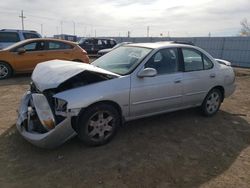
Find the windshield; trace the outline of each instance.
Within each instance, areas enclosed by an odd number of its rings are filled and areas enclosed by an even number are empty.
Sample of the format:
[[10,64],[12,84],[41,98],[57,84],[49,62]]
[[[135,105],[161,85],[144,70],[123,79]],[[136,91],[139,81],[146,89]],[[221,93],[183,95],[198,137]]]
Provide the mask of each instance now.
[[142,59],[148,55],[152,50],[152,49],[140,47],[124,46],[125,47],[120,47],[114,50],[94,61],[92,64],[99,67],[117,74],[124,75],[128,74],[130,72],[140,63]]

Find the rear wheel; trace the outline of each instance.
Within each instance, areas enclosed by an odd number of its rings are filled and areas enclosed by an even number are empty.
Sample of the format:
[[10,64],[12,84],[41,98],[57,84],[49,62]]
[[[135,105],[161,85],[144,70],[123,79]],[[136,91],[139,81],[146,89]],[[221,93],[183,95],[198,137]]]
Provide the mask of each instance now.
[[0,62],[0,80],[3,79],[5,79],[11,76],[12,74],[12,69],[9,64],[2,62]]
[[206,116],[214,116],[212,115],[216,114],[220,107],[222,100],[222,94],[220,90],[218,89],[212,89],[207,95],[203,102],[202,106],[201,106],[203,114]]
[[99,104],[92,106],[85,110],[80,117],[79,121],[78,122],[78,136],[85,144],[93,146],[97,146],[105,144],[111,140],[114,136],[120,124],[120,116],[118,112],[112,105],[104,104]]

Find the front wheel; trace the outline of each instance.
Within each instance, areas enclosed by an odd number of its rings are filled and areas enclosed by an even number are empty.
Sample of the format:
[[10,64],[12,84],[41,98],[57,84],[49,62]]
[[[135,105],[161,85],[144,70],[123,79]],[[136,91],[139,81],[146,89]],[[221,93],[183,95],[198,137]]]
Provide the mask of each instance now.
[[111,140],[114,136],[120,124],[120,116],[117,110],[112,105],[104,104],[97,104],[86,109],[82,114],[79,119],[78,124],[78,137],[86,144],[92,146],[97,146],[105,144]]
[[222,95],[220,91],[221,90],[216,89],[212,89],[207,95],[203,102],[201,107],[202,109],[203,114],[206,116],[214,116],[212,115],[216,114],[220,107],[222,100]]

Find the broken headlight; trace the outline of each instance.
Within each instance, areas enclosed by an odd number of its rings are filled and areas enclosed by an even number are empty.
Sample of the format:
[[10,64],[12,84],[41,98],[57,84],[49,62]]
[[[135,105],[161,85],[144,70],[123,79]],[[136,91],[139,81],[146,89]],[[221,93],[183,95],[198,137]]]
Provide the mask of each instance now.
[[55,98],[55,109],[56,115],[64,115],[60,113],[63,113],[61,112],[65,113],[67,110],[67,101],[63,100],[64,99]]

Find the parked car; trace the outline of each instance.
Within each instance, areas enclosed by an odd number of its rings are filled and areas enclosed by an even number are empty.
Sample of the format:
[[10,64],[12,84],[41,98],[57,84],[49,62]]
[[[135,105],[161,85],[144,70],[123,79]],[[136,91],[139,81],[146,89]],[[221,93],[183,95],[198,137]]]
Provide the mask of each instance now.
[[112,48],[117,44],[115,40],[114,39],[98,38],[82,38],[79,42],[79,44],[83,49],[87,51],[88,54],[97,54],[98,51],[102,49],[111,48]]
[[0,30],[0,49],[6,48],[7,47],[17,42],[28,39],[35,38],[41,38],[41,35],[35,31],[25,30],[19,30],[7,29],[4,29]]
[[17,73],[30,72],[34,69],[37,64],[49,60],[58,59],[76,61],[87,63],[89,63],[89,59],[85,50],[84,50],[74,42],[67,41],[55,39],[45,39],[41,38],[39,39],[30,39],[23,41],[19,42],[4,49],[0,51],[0,79],[4,79],[10,77],[13,73]]
[[123,42],[121,43],[116,44],[113,48],[111,48],[103,49],[98,51],[97,55],[100,56],[104,55],[109,52],[121,46],[123,46],[127,44],[130,44],[132,42]]
[[21,102],[17,124],[17,129],[24,138],[36,146],[49,148],[57,146],[76,135],[85,143],[94,146],[105,144],[113,138],[118,128],[122,122],[177,110],[195,107],[199,107],[205,116],[212,116],[216,114],[225,98],[231,95],[235,89],[235,75],[232,67],[227,65],[218,63],[213,57],[203,50],[195,46],[172,42],[165,43],[156,43],[130,44],[116,49],[98,59],[91,64],[66,63],[58,60],[39,64],[35,69],[32,75],[32,82],[30,90],[25,94]]

